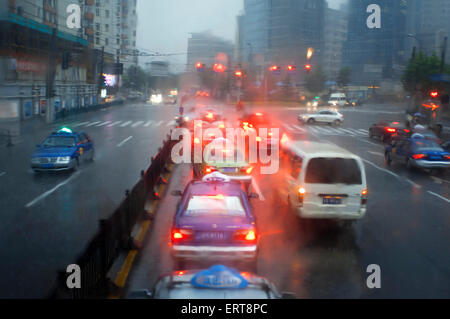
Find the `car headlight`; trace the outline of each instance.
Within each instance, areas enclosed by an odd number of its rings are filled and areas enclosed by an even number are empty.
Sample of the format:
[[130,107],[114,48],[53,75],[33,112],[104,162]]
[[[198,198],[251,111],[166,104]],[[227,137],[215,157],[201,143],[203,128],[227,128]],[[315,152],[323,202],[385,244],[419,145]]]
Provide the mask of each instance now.
[[57,162],[57,163],[66,164],[64,163],[69,163],[71,159],[71,157],[67,156],[69,157],[58,157]]

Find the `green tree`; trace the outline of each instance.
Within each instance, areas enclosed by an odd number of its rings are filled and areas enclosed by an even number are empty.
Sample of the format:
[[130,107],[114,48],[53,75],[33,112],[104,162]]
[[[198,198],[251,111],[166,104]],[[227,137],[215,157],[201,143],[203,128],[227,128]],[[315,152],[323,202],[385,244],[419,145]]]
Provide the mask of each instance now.
[[[435,54],[428,56],[422,52],[417,54],[415,58],[411,59],[402,77],[402,81],[405,91],[412,93],[418,90],[424,94],[427,94],[430,90],[442,88],[442,84],[437,83],[431,81],[430,77],[433,75],[442,73],[440,69],[441,64],[441,60]],[[450,74],[450,66],[446,64],[444,71],[445,74]]]
[[124,88],[132,89],[135,90],[139,91],[143,90],[146,86],[148,82],[149,75],[142,68],[138,66],[132,65],[126,71],[123,77],[123,84]]
[[314,72],[306,77],[305,84],[306,89],[311,93],[315,95],[319,94],[320,92],[324,91],[325,87],[325,83],[327,79],[326,75],[323,71],[321,67],[319,66]]
[[352,71],[350,67],[343,67],[339,72],[337,79],[337,83],[339,87],[344,87],[348,85],[351,81],[351,73]]

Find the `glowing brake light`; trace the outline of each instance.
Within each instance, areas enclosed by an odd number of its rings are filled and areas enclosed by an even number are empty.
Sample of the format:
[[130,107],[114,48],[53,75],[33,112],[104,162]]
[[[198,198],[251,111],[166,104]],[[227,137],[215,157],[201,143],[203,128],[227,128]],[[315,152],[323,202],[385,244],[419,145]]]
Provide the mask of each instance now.
[[368,191],[367,189],[363,189],[361,193],[361,203],[362,205],[366,205],[367,203],[368,195]]
[[245,170],[246,174],[251,174],[253,170],[253,167],[250,167]]
[[213,172],[217,170],[213,168],[208,166],[208,167],[205,168],[205,173],[208,174],[212,173]]
[[394,125],[399,125],[399,122],[393,122]]
[[394,128],[386,128],[386,131],[389,133],[395,133],[398,131]]
[[254,115],[258,116],[263,116],[263,113],[259,113],[259,112]]
[[301,187],[298,190],[298,198],[300,206],[303,206],[304,201],[304,197],[306,193],[306,192],[305,188]]
[[250,242],[255,242],[257,239],[256,231],[253,229],[249,229],[251,230],[241,230],[236,232],[234,236],[235,241],[236,240]]
[[211,199],[224,200],[224,195],[220,194],[216,195],[206,196]]
[[248,232],[245,238],[246,241],[252,241],[256,240],[256,236],[255,232],[251,230],[251,231]]
[[176,239],[182,239],[183,237],[183,235],[179,232],[174,232],[173,234],[173,238]]
[[426,158],[426,155],[424,154],[415,154],[414,153],[413,158],[417,160]]
[[200,144],[200,142],[199,138],[195,137],[197,138],[194,138],[194,143],[196,144]]
[[411,131],[408,129],[404,129],[405,134],[406,133],[410,133]]
[[304,195],[306,192],[306,190],[302,187],[300,187],[298,191],[300,195]]
[[185,229],[174,229],[172,232],[172,240],[174,241],[178,241],[188,239],[192,237],[193,233],[193,231]]
[[442,157],[446,160],[450,160],[450,155],[445,155]]
[[259,142],[263,141],[262,140],[261,137],[256,137],[256,141]]
[[206,116],[206,118],[211,119],[215,118],[214,117],[213,113],[208,113]]

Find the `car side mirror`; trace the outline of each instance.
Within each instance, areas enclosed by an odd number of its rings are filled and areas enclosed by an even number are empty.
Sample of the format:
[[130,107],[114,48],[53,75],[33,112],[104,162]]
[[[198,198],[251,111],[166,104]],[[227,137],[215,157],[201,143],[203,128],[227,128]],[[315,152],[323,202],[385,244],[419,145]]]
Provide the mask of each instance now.
[[281,295],[282,299],[296,299],[297,297],[294,293],[288,292],[283,292]]
[[255,193],[250,193],[248,196],[249,199],[259,199],[259,195]]
[[181,193],[183,192],[179,190],[175,190],[171,192],[171,195],[174,196],[180,196],[184,195]]

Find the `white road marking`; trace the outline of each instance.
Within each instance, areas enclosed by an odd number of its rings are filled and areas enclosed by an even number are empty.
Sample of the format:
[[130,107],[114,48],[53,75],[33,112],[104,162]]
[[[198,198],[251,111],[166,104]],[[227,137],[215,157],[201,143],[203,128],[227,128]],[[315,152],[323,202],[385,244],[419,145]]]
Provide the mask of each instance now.
[[406,181],[414,187],[417,188],[421,189],[422,187],[422,186],[416,183],[409,179],[406,179]]
[[348,130],[352,131],[354,134],[359,135],[357,134],[362,135],[366,135],[365,133],[361,132],[358,130],[352,128],[348,128]]
[[441,199],[447,202],[448,203],[450,203],[450,200],[442,196],[431,191],[428,191],[428,193]]
[[302,127],[295,125],[293,125],[293,127],[302,132],[306,132],[306,130]]
[[108,127],[112,127],[117,125],[123,122],[121,121],[117,121],[109,125],[108,126]]
[[342,128],[339,129],[343,132],[345,132],[353,136],[356,135],[355,133],[349,130]]
[[167,126],[172,126],[176,123],[173,119],[172,121],[168,122]]
[[102,127],[111,123],[111,121],[107,121],[98,125],[96,126],[98,127]]
[[252,186],[258,195],[260,200],[263,201],[265,201],[265,198],[260,189],[255,179],[253,177],[252,179]]
[[146,127],[150,126],[153,122],[154,121],[149,121],[143,126]]
[[155,126],[158,127],[162,125],[163,123],[163,121],[158,122]]
[[294,131],[294,129],[288,124],[283,124],[283,125],[286,129],[290,131]]
[[87,121],[89,122],[84,122],[74,125],[74,127],[81,127],[81,126],[89,124],[91,122]]
[[324,134],[329,134],[330,132],[331,131],[327,131],[325,128],[321,127],[315,127],[315,129],[317,129],[321,134],[326,133]]
[[102,122],[101,121],[98,121],[94,122],[86,126],[86,127],[90,127],[98,124]]
[[124,127],[125,127],[131,124],[132,122],[133,121],[129,121],[127,122],[126,122],[119,126]]
[[434,176],[430,176],[434,181],[434,182],[439,184],[446,183],[450,183],[450,181],[445,180]]
[[362,129],[357,129],[360,131],[366,134],[370,133],[369,132],[368,130]]
[[133,128],[143,124],[145,122],[143,121],[139,121],[135,123],[132,125]]
[[358,140],[363,142],[366,143],[370,144],[374,146],[378,147],[381,145],[373,143],[365,140],[361,138],[358,138]]
[[1,178],[3,176],[6,175],[6,172],[1,172],[0,175]]
[[314,127],[310,126],[309,129],[314,133],[321,133]]
[[36,198],[25,206],[26,208],[30,208],[31,207],[37,203],[50,195],[61,187],[67,184],[74,179],[80,175],[80,172],[77,172],[74,174],[69,178],[63,182],[59,184],[52,189],[44,193]]
[[370,152],[370,154],[379,156],[384,157],[384,154],[377,152],[368,151],[369,154]]
[[369,164],[375,168],[386,173],[391,175],[397,178],[400,178],[400,176],[386,169],[382,168],[375,164],[367,160],[363,159],[362,159],[365,163]]
[[126,143],[134,137],[132,136],[129,137],[117,145],[117,147],[121,148],[119,147],[121,147]]

